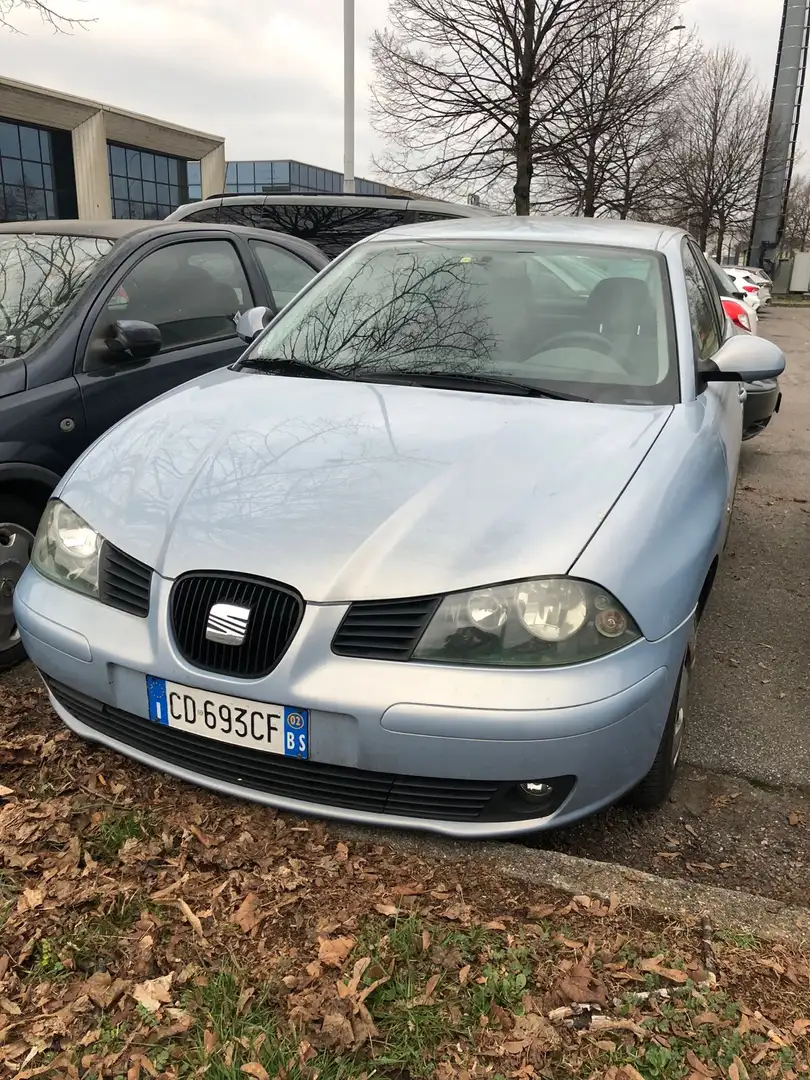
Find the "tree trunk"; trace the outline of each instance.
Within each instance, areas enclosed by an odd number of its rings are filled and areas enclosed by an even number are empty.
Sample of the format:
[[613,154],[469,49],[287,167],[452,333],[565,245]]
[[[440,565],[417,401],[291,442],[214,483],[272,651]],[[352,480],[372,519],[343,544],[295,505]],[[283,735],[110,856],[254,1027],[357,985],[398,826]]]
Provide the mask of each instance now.
[[715,260],[721,264],[723,261],[722,254],[725,235],[725,226],[721,224],[718,229]]
[[516,215],[528,216],[530,211],[533,164],[531,121],[531,95],[534,76],[534,61],[535,18],[536,14],[535,0],[523,0],[524,26],[521,68],[518,80],[518,88],[516,138],[516,181],[514,186],[515,206]]

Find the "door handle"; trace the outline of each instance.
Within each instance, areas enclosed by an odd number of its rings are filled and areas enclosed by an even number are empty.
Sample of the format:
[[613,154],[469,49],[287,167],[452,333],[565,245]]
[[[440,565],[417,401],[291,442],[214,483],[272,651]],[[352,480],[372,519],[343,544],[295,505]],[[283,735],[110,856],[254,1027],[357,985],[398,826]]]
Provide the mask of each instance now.
[[739,391],[739,402],[744,403],[747,399],[748,394],[746,389],[744,386],[740,386]]

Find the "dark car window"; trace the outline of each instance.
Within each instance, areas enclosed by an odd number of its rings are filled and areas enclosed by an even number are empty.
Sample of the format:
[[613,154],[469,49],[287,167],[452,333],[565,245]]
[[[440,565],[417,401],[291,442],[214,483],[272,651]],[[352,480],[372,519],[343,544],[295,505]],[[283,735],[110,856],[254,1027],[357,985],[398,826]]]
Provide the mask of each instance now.
[[[164,246],[143,258],[123,279],[111,295],[93,334],[94,342],[109,336],[112,323],[119,319],[138,320],[154,324],[161,330],[164,350],[235,336],[234,315],[252,305],[250,289],[237,253],[232,244],[224,240],[196,240]],[[91,348],[88,352],[89,367],[95,366],[100,360],[98,350]]]
[[0,236],[0,360],[22,355],[45,337],[79,293],[114,245],[111,239],[80,236],[8,233]]
[[331,260],[356,242],[382,230],[404,224],[412,218],[404,207],[292,203],[233,204],[196,211],[182,220],[244,225],[280,232],[307,240],[317,246]]
[[683,262],[692,330],[700,359],[709,359],[719,348],[719,333],[714,299],[694,253],[688,243],[684,242],[683,249]]
[[443,220],[456,219],[459,215],[451,212],[451,213],[429,211],[418,211],[413,215],[413,220],[418,223],[425,223]]
[[251,245],[256,255],[279,309],[283,308],[318,272],[303,260],[291,252],[274,244],[251,240]]

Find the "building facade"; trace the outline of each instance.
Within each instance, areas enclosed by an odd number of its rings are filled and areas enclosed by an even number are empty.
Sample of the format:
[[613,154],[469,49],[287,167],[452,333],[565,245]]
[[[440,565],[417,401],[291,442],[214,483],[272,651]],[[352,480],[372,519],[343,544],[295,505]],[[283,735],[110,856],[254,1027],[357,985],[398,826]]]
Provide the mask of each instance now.
[[[256,161],[229,161],[226,167],[225,186],[220,190],[227,194],[277,194],[298,193],[325,194],[342,193],[344,180],[342,173],[288,159]],[[384,195],[394,193],[394,189],[382,183],[356,178],[356,193],[362,195]],[[193,200],[202,197],[199,171],[193,162],[188,162],[189,198]]]
[[0,77],[0,221],[30,220],[59,218],[104,219],[109,217],[160,219],[191,198],[223,191],[225,182],[224,139],[106,105]]

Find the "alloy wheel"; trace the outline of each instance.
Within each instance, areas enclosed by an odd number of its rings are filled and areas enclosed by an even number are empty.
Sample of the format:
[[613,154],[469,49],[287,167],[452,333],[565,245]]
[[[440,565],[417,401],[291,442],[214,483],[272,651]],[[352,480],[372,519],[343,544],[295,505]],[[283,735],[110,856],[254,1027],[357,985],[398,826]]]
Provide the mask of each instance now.
[[13,598],[15,589],[30,560],[34,537],[29,530],[18,524],[0,522],[0,655],[19,644],[20,637],[13,611]]

